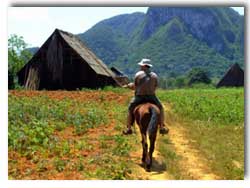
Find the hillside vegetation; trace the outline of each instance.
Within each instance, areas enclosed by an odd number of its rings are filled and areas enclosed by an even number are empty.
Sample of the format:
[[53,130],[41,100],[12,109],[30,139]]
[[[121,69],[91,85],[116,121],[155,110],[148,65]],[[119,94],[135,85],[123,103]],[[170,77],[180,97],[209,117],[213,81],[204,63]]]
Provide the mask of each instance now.
[[211,77],[216,78],[221,78],[230,65],[236,62],[244,68],[244,17],[240,15],[231,8],[219,7],[186,8],[182,7],[150,7],[146,14],[140,13],[121,15],[99,22],[92,28],[79,36],[108,66],[116,66],[130,76],[134,74],[138,62],[145,57],[152,59],[154,66],[154,70],[162,76],[168,76],[172,74],[179,76],[189,71],[195,67],[200,67],[207,69]]

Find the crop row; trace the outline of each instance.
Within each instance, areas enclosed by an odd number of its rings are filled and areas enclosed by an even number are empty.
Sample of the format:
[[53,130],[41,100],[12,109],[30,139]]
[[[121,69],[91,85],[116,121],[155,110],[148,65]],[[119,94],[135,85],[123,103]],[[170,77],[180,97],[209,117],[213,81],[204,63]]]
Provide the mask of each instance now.
[[173,110],[177,114],[189,119],[193,120],[197,120],[210,122],[214,124],[223,125],[228,125],[232,124],[236,125],[244,123],[244,89],[230,88],[232,89],[188,89],[170,90],[168,91],[164,90],[160,90],[158,93],[160,99],[164,102],[170,103]]

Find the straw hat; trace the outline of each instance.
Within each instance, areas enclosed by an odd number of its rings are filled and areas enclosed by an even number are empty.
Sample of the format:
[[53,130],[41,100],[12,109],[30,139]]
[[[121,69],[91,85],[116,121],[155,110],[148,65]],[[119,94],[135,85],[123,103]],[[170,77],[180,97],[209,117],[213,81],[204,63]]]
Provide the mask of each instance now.
[[145,59],[145,58],[141,60],[138,64],[138,65],[142,66],[146,66],[151,67],[154,65],[150,64],[151,60],[149,59]]

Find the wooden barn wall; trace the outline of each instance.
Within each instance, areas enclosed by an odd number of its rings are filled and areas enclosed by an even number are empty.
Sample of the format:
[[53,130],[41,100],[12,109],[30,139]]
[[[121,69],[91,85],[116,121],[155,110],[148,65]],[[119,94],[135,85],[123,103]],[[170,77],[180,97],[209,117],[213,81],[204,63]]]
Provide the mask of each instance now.
[[91,68],[85,60],[70,47],[67,43],[63,42],[63,50],[64,48],[63,57],[64,62],[63,65],[63,78],[64,88],[70,90],[80,89],[85,87],[88,88],[98,88],[103,87],[107,85],[114,85],[114,80],[110,77],[99,75]]
[[95,82],[96,80],[94,79],[98,76],[97,75],[90,67],[80,56],[80,55],[75,52],[67,43],[63,42],[63,50],[64,48],[63,57],[63,83],[64,89],[71,90],[80,89],[84,87],[90,88],[94,88],[92,78]]
[[59,40],[58,39],[57,35],[53,35],[55,36],[52,36],[51,40],[48,46],[46,57],[46,64],[48,72],[48,79],[53,86],[55,86],[55,88],[59,88],[63,87],[63,60],[63,49],[62,42]]
[[103,87],[107,85],[116,85],[115,81],[110,77],[99,75],[80,57],[64,40],[57,32],[55,35],[51,36],[51,39],[46,42],[39,51],[25,67],[20,71],[19,76],[19,82],[23,85],[28,89],[39,90],[44,89],[53,90],[62,89],[71,90],[80,89],[84,87],[89,88],[98,88]]
[[41,63],[40,55],[30,61],[25,67],[21,73],[21,78],[20,82],[24,82],[23,83],[22,85],[27,89],[32,90],[37,90],[41,88],[42,76],[44,70],[44,66],[42,62]]
[[25,88],[27,89],[34,90],[38,90],[40,86],[40,77],[41,79],[40,72],[41,71],[40,66],[42,64],[36,63],[34,63],[30,65],[28,71],[27,78],[25,84]]

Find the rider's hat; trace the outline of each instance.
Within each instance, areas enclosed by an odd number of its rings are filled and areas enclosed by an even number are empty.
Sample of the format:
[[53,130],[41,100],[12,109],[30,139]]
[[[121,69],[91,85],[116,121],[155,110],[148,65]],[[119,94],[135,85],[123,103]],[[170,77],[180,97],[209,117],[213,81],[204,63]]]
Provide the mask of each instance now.
[[151,60],[149,59],[145,59],[145,58],[141,60],[138,64],[138,65],[142,66],[146,66],[151,67],[154,65],[150,64]]

